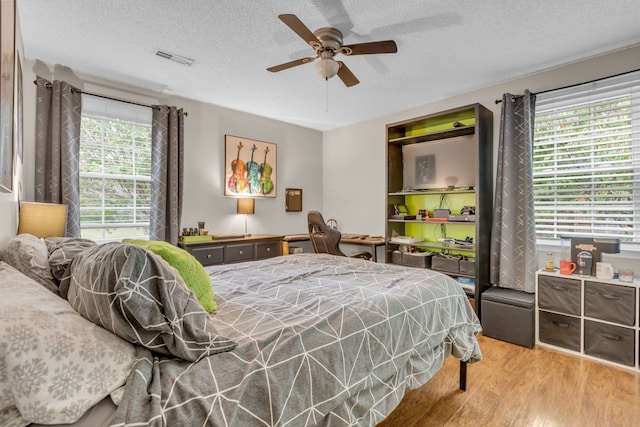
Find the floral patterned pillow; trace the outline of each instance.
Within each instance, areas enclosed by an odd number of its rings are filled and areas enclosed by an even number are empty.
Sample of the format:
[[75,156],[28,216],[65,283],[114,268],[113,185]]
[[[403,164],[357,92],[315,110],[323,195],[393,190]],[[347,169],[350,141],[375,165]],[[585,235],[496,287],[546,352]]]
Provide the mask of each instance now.
[[121,387],[125,382],[135,360],[135,346],[83,318],[63,299],[53,294],[6,263],[0,261],[0,357],[0,426],[24,426],[33,422],[50,424],[75,422],[91,407]]
[[47,246],[44,241],[30,234],[21,234],[10,240],[6,246],[0,252],[0,260],[5,262],[51,291],[58,296],[58,283],[54,278],[50,269],[48,260],[49,256]]

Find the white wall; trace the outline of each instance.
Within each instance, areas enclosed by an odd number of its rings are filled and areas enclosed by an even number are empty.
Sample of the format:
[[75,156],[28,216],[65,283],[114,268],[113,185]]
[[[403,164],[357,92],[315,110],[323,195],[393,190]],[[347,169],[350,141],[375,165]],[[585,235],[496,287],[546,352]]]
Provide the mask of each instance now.
[[352,233],[375,235],[384,235],[386,208],[385,180],[386,160],[385,120],[374,120],[324,133],[323,142],[323,216],[337,219],[340,230]]
[[[640,45],[614,52],[485,88],[427,104],[408,110],[324,133],[324,164],[323,207],[325,212],[338,220],[341,229],[360,233],[380,235],[384,234],[386,214],[385,195],[386,146],[385,135],[387,124],[470,104],[479,103],[493,111],[494,159],[494,177],[497,153],[500,119],[500,105],[495,103],[504,93],[521,94],[527,89],[534,93],[580,83],[629,71],[640,69]],[[541,252],[549,249],[542,247]]]
[[[67,69],[41,63],[25,62],[24,119],[25,126],[24,139],[25,155],[24,178],[24,200],[32,201],[34,197],[34,171],[35,103],[36,87],[33,83],[37,75],[47,79],[64,80],[85,91],[146,104],[166,104],[181,107],[188,112],[185,122],[185,154],[184,197],[182,227],[196,227],[198,221],[204,221],[211,233],[244,233],[244,216],[236,214],[236,198],[224,197],[224,135],[229,134],[277,144],[277,198],[258,198],[255,209],[256,214],[248,217],[249,233],[294,234],[307,232],[306,209],[322,209],[322,136],[320,132],[208,104],[130,87],[117,83],[75,73]],[[286,213],[284,189],[290,187],[303,189],[303,212]]]

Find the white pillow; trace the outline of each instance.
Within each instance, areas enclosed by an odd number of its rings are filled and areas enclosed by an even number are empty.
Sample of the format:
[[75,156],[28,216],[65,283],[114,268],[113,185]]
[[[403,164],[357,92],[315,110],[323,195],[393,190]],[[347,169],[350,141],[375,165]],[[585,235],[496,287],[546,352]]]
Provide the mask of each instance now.
[[77,421],[86,411],[125,383],[135,359],[135,346],[79,315],[67,302],[4,262],[0,263],[0,425],[25,425],[29,423],[71,423]]

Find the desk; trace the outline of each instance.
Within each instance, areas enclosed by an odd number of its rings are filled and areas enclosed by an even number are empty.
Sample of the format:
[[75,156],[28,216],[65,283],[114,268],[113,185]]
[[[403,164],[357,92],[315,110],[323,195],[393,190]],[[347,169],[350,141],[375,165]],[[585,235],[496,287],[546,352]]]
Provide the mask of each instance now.
[[[381,236],[371,236],[363,234],[343,233],[340,242],[342,244],[350,244],[355,245],[368,246],[372,254],[372,261],[377,262],[377,247],[385,245],[385,239]],[[309,241],[310,239],[308,234],[298,234],[294,235],[288,235],[284,236],[283,241],[292,242]]]

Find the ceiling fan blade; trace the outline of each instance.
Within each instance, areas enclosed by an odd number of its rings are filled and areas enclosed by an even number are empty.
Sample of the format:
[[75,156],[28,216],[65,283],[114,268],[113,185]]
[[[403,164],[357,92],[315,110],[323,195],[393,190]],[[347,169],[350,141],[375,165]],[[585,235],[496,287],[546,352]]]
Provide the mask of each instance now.
[[304,40],[309,44],[313,46],[313,42],[314,43],[321,45],[320,41],[317,38],[308,28],[296,15],[290,14],[283,14],[278,16],[282,21]]
[[341,61],[337,61],[340,66],[337,73],[338,76],[347,87],[353,86],[359,83],[359,81],[347,66]]
[[385,41],[381,41],[362,43],[354,44],[350,45],[346,45],[341,48],[344,50],[351,50],[351,53],[344,53],[347,55],[359,55],[372,54],[397,53],[397,46],[394,40],[387,40]]
[[276,72],[284,70],[300,65],[307,63],[312,62],[317,58],[313,57],[306,57],[278,65],[267,68],[267,70],[272,72]]

